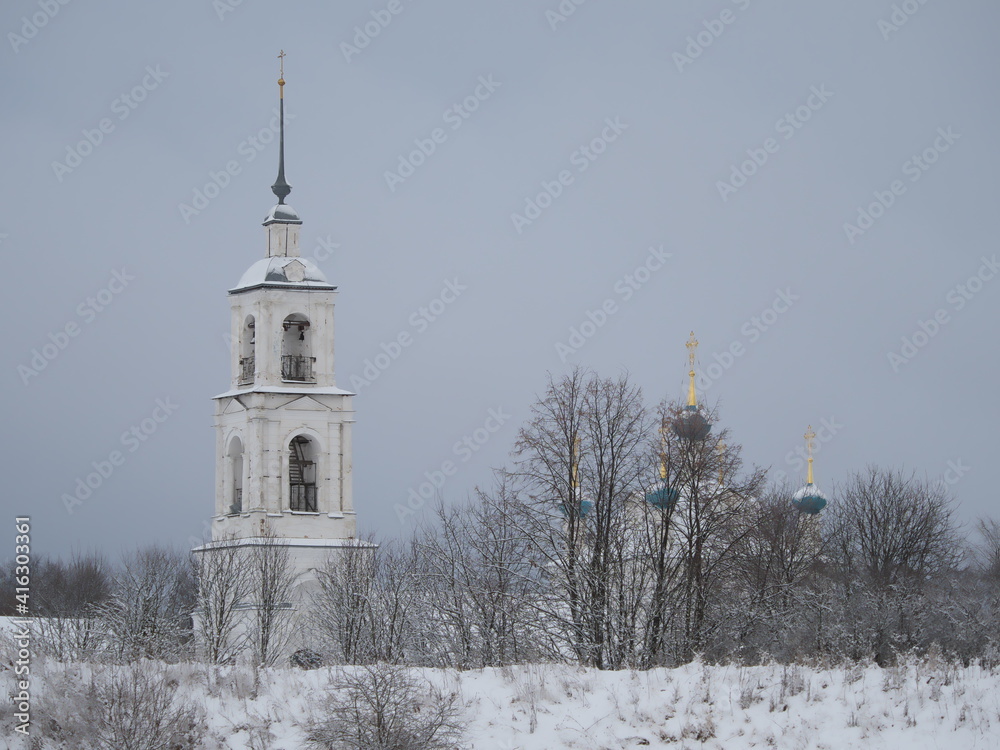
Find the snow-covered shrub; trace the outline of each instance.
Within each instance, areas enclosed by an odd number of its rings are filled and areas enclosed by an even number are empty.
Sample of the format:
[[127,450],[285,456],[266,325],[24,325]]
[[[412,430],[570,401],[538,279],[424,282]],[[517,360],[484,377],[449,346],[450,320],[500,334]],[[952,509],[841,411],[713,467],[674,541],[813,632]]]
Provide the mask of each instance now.
[[201,746],[206,731],[204,709],[178,696],[179,682],[161,665],[145,662],[123,667],[111,667],[95,672],[87,680],[80,666],[56,667],[46,674],[36,708],[38,737],[48,742],[47,747],[69,750],[194,750]]
[[174,661],[189,654],[191,647],[191,630],[190,613],[194,606],[194,584],[189,560],[184,552],[160,547],[139,548],[125,557],[115,574],[110,597],[98,608],[97,613],[104,630],[106,656],[119,663],[143,659],[158,659]]
[[45,748],[79,748],[83,750],[95,747],[93,726],[101,710],[95,679],[80,665],[59,666],[48,663],[44,669],[36,667],[33,672],[33,684],[35,688],[35,713],[32,730],[36,737],[44,741]]
[[427,681],[416,678],[407,669],[389,665],[372,665],[345,671],[331,682],[329,692],[320,702],[307,728],[307,737],[312,746],[326,750],[449,750],[457,746],[465,731],[458,694],[446,694]]
[[177,697],[178,682],[166,674],[165,669],[147,663],[111,670],[106,680],[97,689],[101,710],[97,732],[98,746],[104,750],[186,750],[200,746],[204,730],[204,715],[195,705]]

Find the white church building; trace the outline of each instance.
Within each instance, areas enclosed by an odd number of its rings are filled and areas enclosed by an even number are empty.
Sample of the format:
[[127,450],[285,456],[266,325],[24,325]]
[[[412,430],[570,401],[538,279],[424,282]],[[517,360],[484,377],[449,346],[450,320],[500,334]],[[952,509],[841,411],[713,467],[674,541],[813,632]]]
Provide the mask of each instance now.
[[352,429],[354,421],[352,393],[335,385],[334,314],[337,290],[312,260],[300,256],[300,217],[285,201],[291,190],[284,177],[283,100],[284,77],[278,80],[281,96],[281,122],[278,178],[272,188],[279,201],[265,217],[266,255],[251,265],[228,293],[231,312],[231,378],[228,390],[214,398],[216,474],[211,540],[193,551],[205,556],[226,548],[274,544],[273,538],[261,538],[266,528],[287,548],[297,581],[291,606],[301,606],[317,571],[344,546],[372,546],[357,541],[355,511],[352,496]]

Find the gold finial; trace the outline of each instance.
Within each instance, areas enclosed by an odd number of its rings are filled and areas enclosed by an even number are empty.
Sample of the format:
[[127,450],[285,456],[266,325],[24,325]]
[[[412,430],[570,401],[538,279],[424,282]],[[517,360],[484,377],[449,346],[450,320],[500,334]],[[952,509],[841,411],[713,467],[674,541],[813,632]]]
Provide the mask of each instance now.
[[695,386],[695,377],[694,364],[699,343],[695,337],[694,332],[691,331],[689,339],[686,344],[688,351],[689,362],[690,366],[689,376],[690,382],[689,382],[688,407],[696,407],[697,405]]
[[580,438],[578,435],[574,441],[571,460],[572,482],[572,488],[574,491],[578,489],[578,468],[579,460]]
[[808,454],[807,484],[814,484],[813,469],[813,457],[814,439],[816,438],[816,434],[810,424],[804,436]]
[[278,55],[280,68],[279,78],[278,82],[279,86],[280,98],[283,98],[283,87],[285,83],[283,76],[283,61],[286,54],[283,50],[280,50],[280,54]]

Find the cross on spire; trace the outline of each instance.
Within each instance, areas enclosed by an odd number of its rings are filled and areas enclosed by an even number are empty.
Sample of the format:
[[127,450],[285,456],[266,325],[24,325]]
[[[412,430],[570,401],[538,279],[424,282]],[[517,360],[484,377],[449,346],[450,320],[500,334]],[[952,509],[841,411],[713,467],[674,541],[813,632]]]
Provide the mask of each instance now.
[[286,182],[284,174],[284,121],[283,98],[283,89],[285,82],[283,76],[283,62],[286,55],[282,49],[278,57],[280,66],[280,76],[278,81],[279,87],[279,105],[280,109],[279,122],[279,163],[277,179],[272,187],[272,191],[278,199],[279,205],[284,203],[285,198],[291,193],[291,186]]
[[806,441],[806,445],[808,457],[807,461],[808,465],[807,484],[813,484],[813,460],[814,439],[816,438],[816,434],[810,424],[804,436]]
[[692,368],[694,364],[696,355],[696,351],[699,344],[698,340],[696,339],[693,331],[691,331],[689,340],[685,343],[688,350],[689,362]]
[[695,373],[694,366],[697,348],[699,344],[692,330],[689,339],[686,344],[688,350],[688,354],[690,367],[689,375],[690,383],[689,381],[688,407],[697,407],[696,393],[695,388]]
[[279,98],[283,99],[283,87],[285,83],[283,75],[283,65],[284,59],[286,55],[282,49],[278,55],[279,63],[279,78],[278,82],[279,86]]

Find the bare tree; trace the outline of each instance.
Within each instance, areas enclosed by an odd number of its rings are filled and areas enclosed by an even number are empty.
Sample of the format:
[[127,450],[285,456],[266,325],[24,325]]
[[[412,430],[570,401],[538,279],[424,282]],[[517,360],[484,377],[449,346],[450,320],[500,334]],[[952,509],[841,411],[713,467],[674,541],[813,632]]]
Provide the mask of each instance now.
[[104,625],[108,651],[117,661],[130,661],[141,658],[177,659],[191,641],[190,612],[194,602],[189,561],[186,555],[166,548],[153,547],[138,550],[124,558],[115,576],[112,595],[100,609],[100,617]]
[[840,589],[841,619],[837,626],[841,643],[851,658],[875,658],[880,665],[890,663],[898,652],[929,645],[928,614],[934,606],[934,581],[950,577],[962,555],[958,532],[953,521],[954,502],[943,487],[893,469],[871,466],[852,475],[834,491],[837,499],[826,515],[829,554],[833,565],[834,584]]
[[248,605],[253,608],[253,624],[249,634],[255,665],[271,666],[284,651],[290,641],[295,615],[290,599],[296,575],[291,563],[288,548],[279,535],[269,526],[263,526],[247,556],[247,572],[249,576]]
[[371,656],[369,637],[372,627],[372,598],[374,587],[375,551],[361,544],[344,546],[318,573],[318,588],[309,607],[307,624],[312,634],[314,645],[337,663],[356,664],[365,663]]
[[36,562],[32,585],[32,611],[36,616],[36,642],[39,648],[60,661],[85,659],[97,653],[104,641],[97,615],[112,593],[112,572],[106,558],[98,554],[74,553],[68,562],[42,558]]
[[468,544],[479,567],[478,585],[473,588],[483,641],[483,665],[503,666],[511,663],[551,658],[556,652],[549,634],[537,615],[543,582],[542,561],[530,539],[526,538],[516,521],[518,498],[513,489],[511,477],[505,472],[498,472],[491,493],[478,490],[470,511]]
[[[691,430],[686,422],[693,417],[691,411],[674,401],[659,406],[660,436],[660,481],[652,486],[669,493],[666,508],[646,508],[646,529],[644,552],[654,566],[646,642],[648,664],[662,663],[667,642],[674,642],[673,660],[686,661],[707,647],[709,637],[729,614],[722,603],[727,586],[733,581],[741,547],[753,524],[753,517],[766,474],[760,467],[744,472],[741,445],[731,443],[729,430]],[[708,424],[719,421],[716,412],[694,414]]]
[[637,608],[646,570],[635,553],[635,542],[630,537],[632,504],[648,471],[649,456],[646,448],[650,423],[640,390],[623,377],[605,380],[578,368],[558,382],[550,380],[546,393],[532,407],[532,417],[519,433],[514,454],[520,459],[512,473],[519,485],[522,511],[518,524],[544,562],[552,597],[544,612],[547,618],[559,625],[569,648],[582,663],[615,669],[633,661],[640,644]]
[[427,594],[421,590],[421,559],[413,543],[384,542],[376,550],[370,542],[344,547],[318,573],[319,588],[314,596],[308,622],[317,648],[336,661],[351,664],[369,664],[375,662],[401,663],[409,658],[414,661],[431,649],[433,622],[420,615]]
[[790,633],[800,623],[807,600],[813,599],[813,591],[805,583],[810,575],[816,576],[823,553],[823,542],[820,519],[816,516],[802,513],[792,503],[793,491],[785,485],[768,488],[749,512],[750,522],[747,533],[737,551],[737,600],[732,601],[733,609],[738,615],[736,639],[745,656],[766,652],[773,654],[790,653],[794,646]]
[[976,529],[981,539],[975,550],[974,559],[980,571],[988,577],[994,580],[1000,580],[1000,520],[985,517],[979,519],[976,524]]
[[539,649],[531,623],[540,582],[533,548],[516,523],[512,511],[515,500],[509,486],[509,478],[500,472],[493,492],[487,493],[477,489],[476,497],[469,503],[455,507],[439,504],[435,509],[436,523],[418,537],[418,547],[424,559],[426,590],[433,598],[433,608],[439,614],[440,635],[451,664],[460,668],[499,666],[538,657]]
[[819,531],[820,520],[817,516],[802,513],[792,503],[793,493],[786,487],[773,487],[760,497],[756,507],[751,509],[751,522],[740,553],[740,574],[745,584],[763,599],[783,599],[794,586],[804,579],[823,554],[823,541]]
[[917,479],[914,474],[906,475],[901,471],[869,466],[864,471],[853,474],[844,485],[836,489],[837,503],[830,509],[835,533],[833,540],[839,563],[846,573],[862,574],[874,585],[882,587],[904,582],[917,585],[928,576],[947,569],[957,563],[959,548],[957,530],[953,521],[954,501],[941,486]]
[[465,730],[457,693],[445,694],[429,682],[415,678],[404,668],[387,665],[373,665],[346,671],[330,684],[331,691],[321,707],[321,716],[310,723],[307,736],[312,746],[328,750],[451,750],[459,745]]
[[231,663],[246,648],[248,636],[247,624],[240,621],[242,606],[250,594],[252,582],[245,563],[246,554],[235,538],[231,536],[208,544],[196,554],[197,601],[198,637],[202,654],[211,664]]

